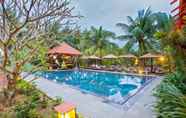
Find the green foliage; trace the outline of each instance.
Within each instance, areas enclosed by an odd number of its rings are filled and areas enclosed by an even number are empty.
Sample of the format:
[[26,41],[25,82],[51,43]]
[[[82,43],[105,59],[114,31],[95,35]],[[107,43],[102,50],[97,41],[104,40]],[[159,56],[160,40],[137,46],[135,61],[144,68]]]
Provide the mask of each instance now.
[[165,13],[157,12],[159,13],[155,13],[153,16],[154,20],[155,18],[157,23],[156,25],[156,29],[159,31],[157,32],[167,32],[171,30],[174,26],[174,19],[169,15]]
[[26,101],[28,102],[23,102],[25,103],[21,104],[16,105],[14,109],[16,114],[16,118],[38,118],[38,115],[36,111],[35,112],[36,104],[35,103],[31,101]]
[[158,98],[157,101],[155,108],[155,109],[157,113],[159,118],[185,118],[186,116],[185,110],[186,108],[186,100],[185,93],[186,87],[184,82],[186,79],[184,74],[179,72],[176,73],[168,75],[158,88],[157,88],[155,93],[154,95]]
[[155,21],[154,17],[152,16],[154,15],[150,9],[151,8],[147,8],[149,9],[143,10],[138,11],[138,15],[134,20],[132,17],[128,16],[128,24],[120,23],[117,24],[117,26],[122,28],[125,32],[125,35],[122,35],[117,38],[120,39],[121,39],[126,41],[126,45],[125,45],[124,49],[128,52],[134,51],[135,48],[139,55],[142,55],[148,51],[153,51],[155,46],[158,45],[157,41],[153,39],[153,36],[156,30]]
[[186,96],[185,98],[186,92],[186,75],[185,70],[186,62],[183,60],[186,60],[186,38],[186,34],[184,30],[176,30],[174,23],[171,17],[167,15],[160,13],[155,16],[158,20],[157,31],[154,35],[160,42],[162,50],[174,60],[174,63],[176,67],[176,72],[170,74],[166,76],[162,83],[160,85],[156,90],[155,95],[158,98],[157,101],[155,108],[159,118],[185,118],[186,116]]
[[31,92],[34,91],[34,87],[26,82],[22,80],[18,80],[20,81],[17,81],[16,87],[18,91],[22,93],[23,94],[27,95],[31,95]]
[[164,80],[164,83],[167,83],[172,84],[177,88],[184,94],[186,94],[186,76],[185,72],[177,71],[177,72],[167,75]]
[[162,30],[157,32],[155,36],[160,39],[162,47],[167,54],[171,54],[174,60],[174,62],[177,68],[175,69],[178,70],[174,73],[170,74],[167,76],[166,76],[164,80],[161,84],[156,91],[155,96],[158,98],[156,106],[156,110],[160,118],[185,118],[186,116],[185,110],[186,108],[186,96],[185,98],[186,92],[186,82],[185,65],[186,63],[183,61],[186,59],[185,56],[185,47],[184,49],[185,42],[184,44],[185,36],[184,31],[170,29],[168,30]]
[[117,53],[118,47],[118,46],[113,43],[110,42],[109,39],[110,38],[114,39],[115,35],[114,33],[106,30],[101,27],[103,26],[101,26],[98,28],[92,26],[89,30],[86,30],[82,31],[79,29],[71,29],[68,27],[64,28],[66,29],[61,29],[56,26],[56,23],[54,23],[53,26],[50,27],[55,28],[55,30],[50,30],[51,33],[55,35],[55,36],[52,37],[54,38],[58,41],[62,42],[66,42],[75,48],[79,49],[84,55],[92,55],[103,56],[109,53],[114,52],[112,53]]
[[[59,99],[55,100],[51,100],[41,92],[36,89],[35,86],[32,85],[28,83],[23,80],[19,80],[16,85],[17,85],[16,87],[21,95],[25,95],[24,99],[20,100],[15,105],[13,108],[13,112],[15,112],[16,118],[42,118],[55,117],[55,113],[52,109],[54,106],[59,104],[63,100]],[[38,112],[40,110],[46,110],[47,114]]]
[[164,50],[166,52],[169,54],[171,54],[174,59],[174,62],[177,68],[178,69],[182,71],[185,70],[186,63],[185,59],[186,60],[186,31],[184,30],[174,30],[175,28],[174,29],[170,29],[168,32],[164,31],[160,31],[155,34],[156,37],[160,39],[161,43],[161,46]]
[[55,101],[54,100],[55,105],[58,105],[64,102],[62,98],[61,97],[57,97]]

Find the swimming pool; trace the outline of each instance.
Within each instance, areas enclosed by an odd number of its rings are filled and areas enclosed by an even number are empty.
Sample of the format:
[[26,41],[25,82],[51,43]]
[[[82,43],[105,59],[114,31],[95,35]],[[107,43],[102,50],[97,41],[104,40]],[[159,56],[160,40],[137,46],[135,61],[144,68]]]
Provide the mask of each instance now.
[[106,98],[114,103],[121,104],[125,101],[125,99],[133,95],[146,83],[149,78],[145,77],[130,75],[126,75],[118,73],[102,72],[95,71],[81,70],[71,70],[67,71],[50,71],[37,73],[37,75],[38,75],[49,80],[52,80],[58,83],[65,84],[75,87],[82,91]]

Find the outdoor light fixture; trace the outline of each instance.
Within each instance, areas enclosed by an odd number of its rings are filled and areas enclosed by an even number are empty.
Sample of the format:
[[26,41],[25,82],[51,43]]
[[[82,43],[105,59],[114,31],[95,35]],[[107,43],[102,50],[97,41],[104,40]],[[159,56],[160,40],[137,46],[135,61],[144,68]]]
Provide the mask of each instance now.
[[144,71],[141,67],[138,71],[139,74],[143,74]]
[[58,58],[54,55],[53,58],[54,59]]
[[165,57],[163,56],[162,55],[159,59],[160,62],[164,62],[165,61]]
[[135,65],[138,65],[139,61],[138,59],[135,59]]
[[59,105],[54,108],[57,113],[57,118],[76,118],[76,108],[73,104],[64,102],[65,103],[63,103]]

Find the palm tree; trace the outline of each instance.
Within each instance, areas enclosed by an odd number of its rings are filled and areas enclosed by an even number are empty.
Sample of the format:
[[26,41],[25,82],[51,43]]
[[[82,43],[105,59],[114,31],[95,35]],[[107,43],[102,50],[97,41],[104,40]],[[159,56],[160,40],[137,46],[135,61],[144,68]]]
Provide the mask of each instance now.
[[106,47],[112,43],[107,39],[112,38],[116,37],[115,36],[115,35],[114,33],[109,31],[103,30],[104,29],[100,26],[98,29],[94,27],[91,27],[91,33],[90,35],[94,46],[96,50],[94,51],[97,52],[98,50],[99,56],[100,57],[104,56],[103,55],[102,50],[103,52],[104,47]]
[[143,10],[138,11],[138,15],[134,20],[133,18],[129,16],[127,17],[128,21],[128,24],[122,23],[115,24],[117,25],[115,26],[121,27],[125,32],[125,34],[118,37],[118,39],[123,39],[126,41],[125,50],[129,51],[129,52],[135,49],[137,49],[138,54],[141,55],[145,53],[149,50],[153,50],[153,44],[156,44],[156,42],[153,38],[153,35],[155,31],[155,22],[153,18],[153,14],[150,9],[151,8],[147,8],[149,9]]
[[174,19],[169,15],[165,13],[159,12],[158,13],[154,13],[154,18],[156,21],[156,28],[158,32],[168,32],[173,29],[174,29]]

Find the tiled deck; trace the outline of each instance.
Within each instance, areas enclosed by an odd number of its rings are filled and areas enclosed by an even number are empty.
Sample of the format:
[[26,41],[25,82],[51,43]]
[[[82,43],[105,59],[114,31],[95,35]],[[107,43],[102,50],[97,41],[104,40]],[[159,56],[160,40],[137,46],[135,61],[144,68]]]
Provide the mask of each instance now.
[[155,118],[155,116],[152,110],[152,106],[155,100],[155,99],[152,95],[153,88],[154,88],[160,83],[161,79],[158,79],[154,80],[144,88],[135,96],[128,101],[130,102],[128,103],[133,102],[135,103],[127,110],[121,109],[123,108],[118,108],[109,104],[102,102],[104,101],[102,98],[98,97],[88,94],[83,93],[66,85],[59,84],[55,82],[44,79],[39,79],[34,81],[38,88],[44,92],[49,96],[53,98],[60,97],[64,99],[65,101],[75,103],[73,104],[77,105],[77,110],[86,118]]

